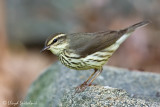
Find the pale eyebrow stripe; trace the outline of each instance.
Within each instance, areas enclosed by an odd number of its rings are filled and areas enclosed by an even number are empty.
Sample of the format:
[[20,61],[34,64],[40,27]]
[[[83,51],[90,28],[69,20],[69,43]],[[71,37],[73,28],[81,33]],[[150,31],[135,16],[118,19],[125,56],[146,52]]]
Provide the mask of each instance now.
[[50,45],[54,39],[65,36],[65,34],[59,34],[57,35],[48,42],[47,45]]

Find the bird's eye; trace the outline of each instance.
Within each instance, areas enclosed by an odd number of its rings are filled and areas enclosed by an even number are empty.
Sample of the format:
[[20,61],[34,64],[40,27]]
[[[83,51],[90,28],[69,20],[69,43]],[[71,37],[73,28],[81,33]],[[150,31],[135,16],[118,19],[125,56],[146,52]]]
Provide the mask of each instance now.
[[56,43],[57,41],[57,39],[54,39],[52,43]]

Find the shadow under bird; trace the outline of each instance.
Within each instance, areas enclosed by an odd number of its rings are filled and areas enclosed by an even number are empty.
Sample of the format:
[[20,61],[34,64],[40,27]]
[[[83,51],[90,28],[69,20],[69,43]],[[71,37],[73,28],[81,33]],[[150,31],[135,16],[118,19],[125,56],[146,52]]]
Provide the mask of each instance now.
[[43,51],[46,50],[50,50],[53,54],[57,55],[62,64],[72,69],[81,70],[95,69],[94,70],[94,71],[88,79],[82,84],[76,87],[76,92],[81,92],[85,90],[88,85],[89,87],[96,78],[103,71],[102,67],[108,60],[116,50],[117,50],[121,43],[123,43],[131,34],[137,28],[147,25],[150,21],[143,21],[121,30],[115,31],[110,31],[112,30],[99,32],[89,33],[80,33],[64,34],[60,34],[62,33],[52,35],[47,39],[45,43],[45,47],[41,50]]

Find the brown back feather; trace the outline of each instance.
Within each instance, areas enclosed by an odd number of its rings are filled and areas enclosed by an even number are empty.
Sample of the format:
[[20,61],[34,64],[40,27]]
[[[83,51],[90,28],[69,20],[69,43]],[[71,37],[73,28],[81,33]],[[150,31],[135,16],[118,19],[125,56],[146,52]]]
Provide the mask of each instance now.
[[66,37],[68,37],[70,41],[69,42],[69,49],[74,50],[74,52],[82,57],[84,57],[98,51],[106,48],[110,46],[116,42],[125,32],[120,34],[119,33],[118,31],[104,31],[106,32],[102,31],[104,32],[88,33],[78,33],[72,34],[68,36]]
[[107,31],[92,33],[76,33],[67,35],[68,40],[69,44],[69,49],[73,51],[77,54],[81,56],[82,57],[86,57],[86,56],[96,52],[104,49],[110,46],[115,43],[118,39],[126,33],[130,33],[134,31],[137,28],[148,24],[150,22],[148,21],[144,21],[140,22],[129,27],[122,30],[116,31]]

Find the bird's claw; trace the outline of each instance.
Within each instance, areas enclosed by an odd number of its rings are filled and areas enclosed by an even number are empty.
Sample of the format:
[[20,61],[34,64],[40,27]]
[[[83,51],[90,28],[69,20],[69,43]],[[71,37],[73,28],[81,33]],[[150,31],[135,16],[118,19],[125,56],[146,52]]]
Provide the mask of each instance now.
[[85,82],[84,83],[80,85],[75,88],[75,93],[79,93],[84,91],[89,85]]

